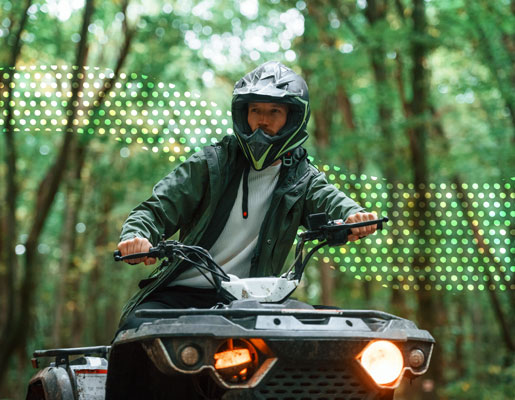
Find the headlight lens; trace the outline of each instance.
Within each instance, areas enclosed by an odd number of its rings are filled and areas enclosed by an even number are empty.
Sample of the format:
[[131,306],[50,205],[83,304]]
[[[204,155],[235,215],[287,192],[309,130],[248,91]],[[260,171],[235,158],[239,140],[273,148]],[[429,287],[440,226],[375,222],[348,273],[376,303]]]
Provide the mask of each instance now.
[[226,382],[237,383],[241,383],[251,377],[258,364],[257,353],[251,344],[245,340],[235,339],[229,339],[220,345],[214,356],[214,366],[216,370]]
[[365,369],[378,385],[385,385],[394,382],[400,375],[403,369],[404,364],[402,354],[398,347],[389,341],[380,340],[370,343],[361,354],[361,363]]
[[230,368],[239,367],[244,368],[252,362],[249,350],[247,349],[234,349],[225,351],[214,354],[215,364],[215,369],[220,370]]

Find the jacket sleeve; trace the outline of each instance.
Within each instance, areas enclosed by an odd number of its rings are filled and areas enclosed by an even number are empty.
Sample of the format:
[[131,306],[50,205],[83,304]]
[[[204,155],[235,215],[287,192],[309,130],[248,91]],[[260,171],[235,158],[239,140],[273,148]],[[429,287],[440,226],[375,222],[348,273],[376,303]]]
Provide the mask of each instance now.
[[202,151],[193,155],[154,186],[151,197],[132,210],[122,228],[120,241],[126,240],[136,237],[146,238],[153,244],[157,244],[164,233],[167,238],[172,235],[191,220],[209,186],[207,162]]
[[305,226],[308,215],[318,213],[327,213],[330,219],[345,219],[354,213],[365,211],[362,207],[339,190],[333,185],[328,183],[325,174],[310,165],[314,176],[312,177],[307,189],[304,207],[303,218],[303,223]]

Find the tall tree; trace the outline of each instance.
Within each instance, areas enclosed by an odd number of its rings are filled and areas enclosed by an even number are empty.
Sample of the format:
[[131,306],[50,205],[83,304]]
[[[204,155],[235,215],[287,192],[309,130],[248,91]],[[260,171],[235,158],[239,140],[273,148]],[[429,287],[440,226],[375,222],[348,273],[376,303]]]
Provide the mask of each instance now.
[[[64,305],[77,296],[80,277],[75,260],[76,244],[76,232],[75,227],[78,221],[78,217],[82,204],[84,183],[82,177],[82,173],[88,153],[91,141],[90,137],[74,135],[71,146],[71,167],[65,181],[66,202],[65,213],[61,242],[62,256],[60,264],[60,269],[62,278],[58,284],[58,299],[55,312],[55,343],[70,345],[68,341],[71,337],[80,338],[80,329],[74,329],[75,335],[70,334],[67,330],[61,329],[64,310]],[[126,60],[135,32],[134,28],[129,27],[127,14],[128,0],[124,0],[122,4],[122,11],[123,19],[122,24],[124,37],[112,75],[105,77],[90,107],[85,107],[80,99],[79,105],[84,114],[93,116],[90,121],[97,117],[120,75],[123,66]],[[74,309],[72,320],[77,321],[81,314]],[[91,122],[87,128],[88,133],[95,127]],[[99,57],[104,58],[104,50]],[[77,304],[76,298],[71,304]],[[69,324],[73,329],[73,324]]]
[[[396,146],[395,134],[393,130],[394,122],[393,117],[394,111],[393,92],[386,60],[387,44],[384,39],[384,31],[389,28],[386,18],[388,11],[388,1],[382,0],[373,0],[366,2],[365,15],[370,26],[371,33],[365,43],[367,48],[374,77],[375,95],[377,106],[378,123],[381,134],[381,154],[398,154],[399,150]],[[389,213],[393,215],[400,215],[400,211],[394,198],[396,184],[402,180],[396,157],[383,157],[382,166],[382,173],[388,183],[387,186],[388,198],[392,205]],[[396,285],[392,285],[392,302],[394,307],[405,316],[407,312],[405,298],[401,283],[396,280]],[[403,7],[398,1],[397,8]],[[394,245],[389,246],[390,254]],[[397,53],[395,57],[401,57]],[[406,114],[406,118],[411,117]]]
[[[32,4],[32,0],[26,0],[17,30],[13,36],[9,35],[6,39],[6,43],[14,37],[6,73],[0,75],[0,95],[4,94],[5,116],[5,125],[2,130],[4,134],[5,141],[7,174],[6,179],[5,202],[6,206],[5,217],[0,213],[0,249],[2,254],[0,263],[6,265],[5,298],[6,310],[0,320],[2,326],[0,340],[0,366],[4,366],[8,357],[3,357],[5,347],[9,342],[11,334],[11,323],[18,314],[16,292],[15,291],[19,266],[15,250],[16,239],[17,235],[16,210],[18,190],[16,161],[17,151],[15,144],[14,133],[13,108],[12,104],[13,94],[13,82],[18,58],[20,54],[22,44],[21,37],[26,25],[28,14],[28,10]],[[2,382],[2,375],[0,371],[0,387]],[[0,207],[0,212],[4,211]]]
[[[412,98],[409,104],[413,125],[408,131],[413,173],[413,183],[415,190],[415,210],[414,214],[415,226],[415,235],[420,243],[428,243],[429,239],[425,228],[429,223],[426,212],[428,208],[426,192],[427,194],[429,186],[428,151],[427,145],[428,131],[427,121],[429,110],[429,77],[425,65],[429,50],[428,41],[426,12],[424,0],[413,0],[413,31],[411,47],[411,59],[412,65],[411,86]],[[445,315],[442,307],[438,307],[432,293],[425,286],[428,277],[426,271],[430,264],[428,257],[422,252],[413,256],[412,270],[417,276],[419,283],[419,288],[417,292],[418,306],[418,320],[423,328],[430,329],[445,321]],[[430,369],[430,375],[435,381],[435,385],[438,386],[443,383],[443,375],[444,365],[441,350],[437,348],[434,352],[432,363],[438,367]],[[425,392],[425,398],[433,398],[434,394],[430,392]]]
[[[87,0],[84,10],[83,21],[80,35],[81,39],[77,47],[76,58],[71,87],[72,94],[67,111],[67,124],[59,154],[53,165],[47,172],[44,178],[39,185],[32,226],[25,245],[24,264],[24,274],[19,291],[12,296],[14,301],[19,304],[18,310],[12,317],[0,344],[0,365],[5,366],[12,354],[24,348],[33,322],[34,303],[36,287],[39,277],[39,267],[36,255],[38,240],[56,193],[62,180],[63,174],[67,164],[74,131],[74,121],[76,114],[77,102],[84,78],[84,68],[87,55],[87,38],[88,30],[94,9],[94,0]],[[1,368],[0,373],[0,382],[2,382],[8,368]],[[9,249],[13,255],[15,249]],[[10,201],[16,202],[16,198]]]

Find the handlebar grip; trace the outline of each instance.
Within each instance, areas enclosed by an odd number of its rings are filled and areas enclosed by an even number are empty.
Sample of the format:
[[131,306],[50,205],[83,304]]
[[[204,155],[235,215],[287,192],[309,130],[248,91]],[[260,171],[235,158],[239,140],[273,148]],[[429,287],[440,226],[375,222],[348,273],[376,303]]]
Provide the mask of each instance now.
[[162,255],[160,255],[160,248],[158,247],[150,247],[149,252],[139,253],[135,253],[122,256],[120,251],[118,250],[117,250],[113,252],[113,256],[115,261],[121,261],[141,258],[148,257],[153,257],[162,258]]

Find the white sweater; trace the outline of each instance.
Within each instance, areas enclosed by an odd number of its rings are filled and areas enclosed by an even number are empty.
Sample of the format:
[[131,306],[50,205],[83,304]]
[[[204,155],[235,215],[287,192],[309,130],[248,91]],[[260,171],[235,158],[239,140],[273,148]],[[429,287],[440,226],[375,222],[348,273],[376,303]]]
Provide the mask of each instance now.
[[[250,170],[248,177],[248,218],[244,219],[242,213],[243,183],[244,175],[240,182],[236,199],[231,211],[227,222],[221,234],[209,251],[213,258],[223,269],[226,273],[235,275],[241,278],[249,277],[251,259],[256,246],[261,226],[265,216],[270,206],[272,195],[278,180],[281,163],[267,168],[261,171]],[[170,286],[184,286],[204,288],[212,288],[210,284],[197,269],[193,268],[180,275],[177,279],[170,283]],[[211,280],[211,273],[206,274]]]

